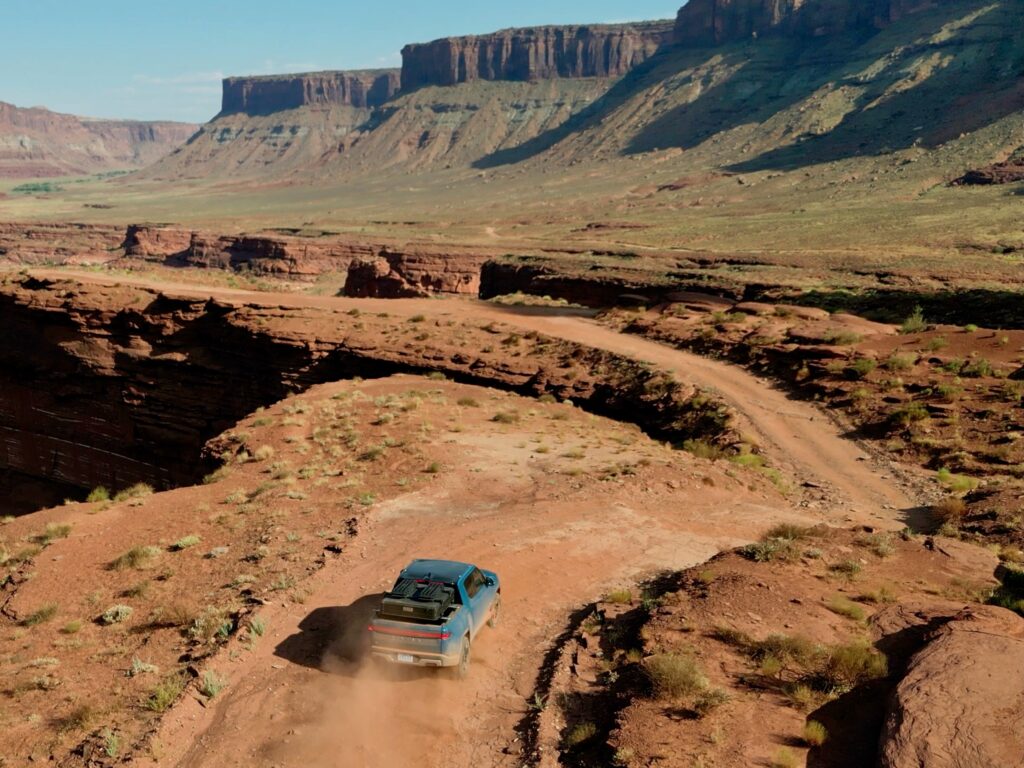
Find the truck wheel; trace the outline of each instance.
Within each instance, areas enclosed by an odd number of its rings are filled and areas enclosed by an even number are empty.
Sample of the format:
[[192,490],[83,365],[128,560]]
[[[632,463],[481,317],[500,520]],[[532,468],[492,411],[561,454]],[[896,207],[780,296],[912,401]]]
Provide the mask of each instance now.
[[454,672],[456,679],[463,680],[468,677],[470,662],[470,639],[468,637],[464,638],[461,646],[458,665],[455,667]]
[[487,623],[490,628],[496,628],[500,622],[500,617],[501,601],[500,597],[497,597],[493,605],[491,614]]

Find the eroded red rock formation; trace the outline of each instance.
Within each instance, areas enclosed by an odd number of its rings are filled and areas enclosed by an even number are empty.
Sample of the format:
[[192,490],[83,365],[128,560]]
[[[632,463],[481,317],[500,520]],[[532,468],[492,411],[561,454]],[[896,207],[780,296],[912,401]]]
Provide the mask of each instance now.
[[117,171],[139,168],[154,162],[185,142],[198,129],[197,125],[168,122],[145,122],[87,119],[39,108],[20,108],[0,101],[0,177],[17,178],[49,177]]
[[261,115],[313,105],[337,105],[361,108],[373,108],[381,105],[398,92],[400,85],[400,72],[396,69],[359,71],[331,71],[290,75],[257,76],[228,78],[223,81],[222,115],[241,113]]
[[1024,160],[1019,160],[995,164],[987,167],[968,171],[966,174],[953,182],[953,186],[983,186],[1015,183],[1024,181]]
[[525,81],[556,78],[619,77],[652,56],[663,46],[672,41],[672,22],[665,21],[615,25],[571,26],[551,26],[505,30],[486,35],[438,39],[428,43],[407,45],[403,50],[402,87],[408,90],[430,85],[443,86],[479,80],[510,80]]
[[69,265],[105,263],[121,256],[119,248],[124,237],[124,228],[115,226],[67,223],[38,223],[32,224],[0,223],[0,260],[15,264],[34,265],[52,264]]
[[817,36],[840,33],[860,28],[882,28],[908,15],[934,6],[943,0],[690,0],[678,13],[674,41],[681,44],[711,45],[750,39],[755,36],[777,31],[800,35]]
[[400,372],[440,371],[467,381],[537,394],[550,392],[596,412],[640,423],[652,433],[679,440],[698,432],[711,440],[728,432],[728,410],[706,398],[693,402],[700,390],[669,381],[640,362],[576,344],[540,337],[518,340],[515,353],[493,342],[496,331],[472,324],[447,324],[435,319],[430,339],[415,339],[422,327],[404,323],[397,339],[394,319],[365,313],[358,318],[340,309],[282,306],[278,299],[261,304],[250,296],[237,302],[169,295],[128,286],[88,286],[69,281],[6,278],[0,288],[0,412],[0,471],[87,490],[99,485],[120,488],[142,480],[161,487],[192,481],[206,469],[201,453],[204,443],[256,409],[316,383],[357,376],[370,378]]

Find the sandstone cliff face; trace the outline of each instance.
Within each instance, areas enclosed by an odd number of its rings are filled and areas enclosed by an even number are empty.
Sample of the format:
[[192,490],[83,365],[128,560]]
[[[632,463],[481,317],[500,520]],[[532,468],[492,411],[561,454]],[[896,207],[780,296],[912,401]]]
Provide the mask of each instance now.
[[95,120],[57,113],[41,108],[23,109],[0,101],[0,177],[13,178],[50,177],[136,169],[155,162],[188,140],[197,130],[197,125],[167,122],[147,122]]
[[408,45],[403,50],[402,87],[408,90],[430,85],[445,86],[477,80],[506,80],[525,81],[556,78],[619,77],[647,59],[672,40],[672,22],[651,22],[620,25],[545,27],[505,30],[488,35],[441,39],[429,43]]
[[[595,412],[642,424],[653,434],[679,440],[699,434],[706,438],[736,439],[728,429],[728,411],[693,387],[671,384],[640,362],[576,344],[546,338],[524,339],[514,355],[495,341],[494,332],[469,323],[429,339],[413,339],[422,329],[411,325],[395,339],[395,319],[366,313],[358,318],[338,309],[285,307],[272,300],[263,304],[248,297],[237,302],[170,295],[124,286],[103,287],[27,278],[0,282],[0,395],[0,481],[4,472],[87,491],[99,485],[117,489],[141,480],[162,487],[192,482],[209,470],[201,453],[205,442],[256,409],[319,383],[358,376],[370,378],[398,373],[437,370],[464,381],[535,394],[549,392]],[[0,513],[8,514],[9,499],[0,495]]]
[[124,236],[123,228],[115,226],[68,223],[64,224],[41,223],[35,224],[0,223],[0,261],[20,265],[76,265],[105,263],[120,257],[120,246]]
[[276,112],[314,105],[336,105],[360,108],[374,108],[380,106],[397,93],[400,87],[400,72],[396,69],[359,71],[335,71],[290,75],[228,78],[223,81],[222,115],[241,113],[252,115],[268,115]]
[[680,11],[677,17],[674,40],[678,44],[711,45],[744,40],[775,31],[808,36],[835,34],[860,28],[882,28],[910,14],[933,6],[944,0],[690,0]]
[[385,249],[377,258],[356,260],[350,265],[344,292],[346,296],[360,298],[402,298],[423,297],[436,294],[447,294],[477,296],[480,288],[481,269],[489,257],[485,255],[468,253],[430,252],[413,248],[401,252]]

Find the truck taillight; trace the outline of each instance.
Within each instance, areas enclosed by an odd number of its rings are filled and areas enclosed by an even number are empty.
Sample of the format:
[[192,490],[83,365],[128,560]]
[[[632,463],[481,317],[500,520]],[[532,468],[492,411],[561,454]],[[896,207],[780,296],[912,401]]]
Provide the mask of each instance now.
[[371,624],[367,630],[380,634],[421,639],[434,639],[447,640],[451,638],[451,633],[447,631],[439,632],[433,632],[414,630],[405,630],[396,628],[384,627],[377,627]]

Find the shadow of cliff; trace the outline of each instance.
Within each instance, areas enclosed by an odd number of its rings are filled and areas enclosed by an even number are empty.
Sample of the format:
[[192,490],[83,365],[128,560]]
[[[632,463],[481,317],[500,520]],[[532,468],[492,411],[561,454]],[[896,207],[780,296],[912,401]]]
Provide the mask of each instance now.
[[[694,149],[713,137],[743,126],[762,125],[828,90],[838,99],[851,100],[842,106],[814,105],[825,123],[790,136],[791,126],[771,126],[788,144],[730,166],[738,172],[772,169],[788,170],[853,156],[881,154],[915,146],[935,147],[964,133],[978,130],[1024,108],[1024,80],[1008,71],[1024,64],[1009,33],[1001,43],[991,31],[1019,28],[1024,19],[1024,9],[1009,0],[998,0],[985,7],[976,0],[957,0],[913,15],[881,32],[865,29],[821,38],[772,35],[748,42],[705,48],[668,48],[618,81],[604,96],[560,126],[518,146],[500,150],[473,164],[482,169],[523,162],[609,119],[626,102],[644,93],[649,100],[676,101],[675,105],[640,129],[622,151],[625,156],[670,148]],[[700,94],[683,104],[683,89]],[[989,54],[977,46],[987,43]]]
[[677,66],[676,61],[687,52],[667,48],[636,67],[617,81],[603,96],[573,115],[558,127],[548,130],[517,146],[499,150],[474,162],[473,168],[487,169],[516,164],[532,158],[546,151],[565,139],[593,124],[598,123],[607,115],[623,104],[637,92],[656,84],[669,75]]
[[993,5],[971,24],[940,35],[945,39],[936,42],[943,28],[966,19],[970,9],[977,10],[978,4],[958,3],[935,10],[884,35],[885,47],[874,49],[876,73],[869,75],[847,66],[832,82],[862,89],[838,123],[822,133],[804,133],[794,142],[729,167],[732,171],[789,170],[859,156],[886,154],[915,147],[933,149],[964,134],[980,130],[1024,108],[1024,80],[1006,75],[1006,62],[992,56],[983,56],[975,46],[979,27],[1006,28],[1024,21],[1020,8],[1011,8],[1008,3]]

